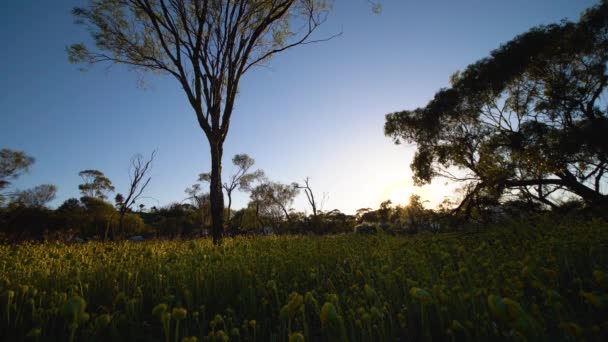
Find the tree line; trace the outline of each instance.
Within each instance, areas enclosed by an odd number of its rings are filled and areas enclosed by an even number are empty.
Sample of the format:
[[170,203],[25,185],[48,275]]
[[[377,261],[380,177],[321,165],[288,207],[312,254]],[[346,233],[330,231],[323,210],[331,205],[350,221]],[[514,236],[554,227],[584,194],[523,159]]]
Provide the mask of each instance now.
[[[138,154],[130,159],[129,185],[119,193],[112,182],[101,170],[88,169],[78,172],[83,182],[77,186],[82,197],[68,199],[53,210],[47,204],[55,198],[57,187],[51,184],[38,185],[31,189],[8,191],[12,181],[29,170],[35,159],[20,151],[1,149],[0,156],[0,240],[59,240],[68,241],[103,240],[118,240],[138,236],[149,238],[192,238],[209,236],[212,229],[212,211],[208,189],[209,173],[201,173],[193,184],[185,189],[183,200],[162,206],[146,207],[144,192],[152,179],[149,175],[156,153],[152,152],[147,159]],[[225,235],[296,234],[326,234],[349,233],[371,234],[384,233],[393,235],[460,230],[482,223],[495,223],[550,213],[584,215],[584,201],[571,201],[561,205],[557,209],[543,207],[540,203],[533,205],[522,199],[512,199],[495,206],[475,207],[467,215],[453,210],[455,203],[446,202],[434,209],[426,208],[420,196],[412,194],[407,205],[393,205],[390,200],[382,202],[377,209],[361,208],[352,215],[336,210],[324,210],[324,197],[314,192],[309,177],[298,183],[286,184],[269,180],[262,169],[254,169],[255,160],[246,154],[236,154],[232,160],[234,171],[221,186],[228,203],[224,213],[226,220],[223,229]],[[250,199],[244,208],[232,209],[232,200],[236,191],[248,194]],[[292,205],[298,195],[306,197],[308,205],[307,212],[295,211]]]

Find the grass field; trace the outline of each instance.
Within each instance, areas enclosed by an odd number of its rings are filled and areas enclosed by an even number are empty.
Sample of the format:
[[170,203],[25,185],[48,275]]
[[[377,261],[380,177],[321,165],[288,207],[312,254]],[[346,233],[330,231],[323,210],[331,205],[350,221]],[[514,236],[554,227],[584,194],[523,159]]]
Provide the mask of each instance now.
[[152,241],[143,243],[27,244],[0,246],[0,340],[112,341],[373,341],[446,340],[608,340],[608,223],[557,223],[545,221],[533,224],[515,223],[474,233],[425,234],[409,237],[347,235],[316,237],[264,237],[228,239],[219,248],[208,241]]

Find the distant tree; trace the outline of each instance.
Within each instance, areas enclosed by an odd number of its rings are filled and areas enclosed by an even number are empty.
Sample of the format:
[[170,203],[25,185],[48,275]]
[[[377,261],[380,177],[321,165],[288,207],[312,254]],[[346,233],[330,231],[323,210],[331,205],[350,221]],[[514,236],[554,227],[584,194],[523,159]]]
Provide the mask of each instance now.
[[403,208],[404,213],[404,217],[401,219],[404,219],[410,228],[417,229],[421,228],[421,223],[426,223],[427,215],[423,202],[420,196],[416,194],[412,194],[409,199],[408,205]]
[[[210,198],[209,193],[202,190],[201,184],[196,183],[191,186],[184,191],[188,196],[187,200],[195,207],[199,215],[199,219],[198,221],[200,224],[201,233],[205,230],[208,225],[208,222],[210,218]],[[200,175],[199,178],[200,181]]]
[[211,165],[210,194],[214,242],[219,242],[223,233],[224,209],[221,177],[223,144],[227,136],[241,77],[254,66],[267,62],[272,56],[298,45],[314,42],[310,39],[312,34],[325,20],[330,7],[330,0],[248,0],[226,1],[200,0],[196,1],[174,0],[139,0],[127,1],[105,0],[90,0],[87,8],[76,8],[72,11],[79,23],[86,25],[93,37],[99,52],[91,52],[82,44],[75,44],[68,48],[70,61],[90,63],[106,62],[122,64],[138,70],[159,72],[173,76],[184,91],[208,140],[211,153]]
[[169,235],[175,237],[180,237],[184,233],[188,234],[194,229],[198,227],[196,220],[197,214],[196,216],[197,209],[192,205],[184,203],[172,203],[167,206],[162,207],[150,213],[153,217],[153,225],[159,234],[164,235]]
[[[148,159],[144,161],[144,157],[140,154],[137,154],[131,158],[130,173],[129,175],[130,181],[129,189],[124,196],[119,193],[116,195],[115,200],[119,214],[118,232],[121,233],[123,230],[123,223],[125,216],[142,194],[148,185],[151,179],[152,178],[148,176],[152,166],[152,163],[155,157],[156,151],[153,151]],[[114,238],[113,233],[111,238]]]
[[80,200],[85,209],[87,222],[87,229],[92,229],[92,233],[98,235],[105,240],[108,240],[110,233],[114,228],[117,215],[116,209],[110,204],[96,197],[83,196]]
[[[237,188],[242,191],[250,191],[253,183],[264,178],[264,172],[260,169],[250,172],[251,167],[255,164],[255,160],[246,154],[237,154],[232,158],[233,165],[237,167],[236,172],[230,177],[228,182],[223,182],[222,187],[226,193],[228,200],[227,210],[228,220],[230,220],[231,213],[232,197],[233,191],[237,189]],[[199,175],[199,181],[204,182],[211,182],[211,173],[203,173]]]
[[316,220],[311,220],[312,225],[309,227],[308,232],[313,232],[323,234],[329,233],[352,232],[356,224],[356,220],[355,216],[345,214],[337,209],[326,212],[319,212]]
[[371,211],[372,211],[372,209],[368,207],[366,208],[360,208],[356,210],[356,212],[355,216],[359,222],[360,221],[361,221],[363,215]]
[[392,201],[390,200],[386,200],[382,202],[381,202],[380,206],[377,212],[378,220],[379,218],[380,222],[386,223],[390,221],[390,219],[392,211]]
[[578,23],[564,22],[552,25],[536,27],[506,43],[483,59],[452,75],[450,88],[440,90],[426,107],[386,115],[385,133],[397,142],[417,143],[417,151],[411,165],[416,185],[428,183],[437,177],[443,177],[464,183],[465,196],[456,209],[469,213],[475,206],[499,204],[508,195],[532,199],[556,209],[563,195],[574,194],[582,199],[590,207],[605,207],[608,203],[606,182],[608,174],[608,113],[602,102],[608,83],[607,63],[608,59],[608,1],[604,1],[584,13]]
[[16,191],[11,197],[12,203],[18,204],[26,207],[37,208],[42,208],[56,197],[57,187],[51,184],[43,184],[35,187],[31,189],[20,191]]
[[57,208],[57,211],[74,211],[83,209],[83,207],[79,200],[75,198],[70,198],[66,200]]
[[88,223],[87,221],[85,209],[79,200],[75,198],[71,198],[66,200],[58,207],[56,211],[59,217],[63,229],[72,230],[77,230],[80,234],[84,232],[85,228],[84,226]]
[[[304,184],[302,185],[298,183],[293,183],[293,187],[298,188],[296,189],[304,190],[308,202],[311,207],[312,211],[313,218],[317,218],[318,215],[320,210],[319,206],[321,206],[324,204],[322,203],[318,203],[315,198],[311,187],[310,186],[310,180],[307,176],[304,181]],[[325,193],[322,200],[322,202],[325,197]]]
[[111,182],[101,171],[97,170],[84,170],[79,172],[79,176],[83,179],[84,183],[79,185],[79,189],[83,197],[94,197],[103,200],[107,199],[107,192],[113,192],[115,189]]
[[[34,162],[34,158],[27,155],[23,152],[4,148],[0,150],[0,191],[8,187],[11,179],[15,179],[24,173],[28,171],[31,166]],[[4,201],[4,197],[0,192],[0,205]]]
[[292,185],[283,184],[275,182],[267,181],[258,185],[252,189],[250,197],[256,209],[256,212],[259,219],[263,216],[272,218],[276,226],[282,214],[287,221],[291,221],[290,213],[290,207],[298,193],[300,190]]

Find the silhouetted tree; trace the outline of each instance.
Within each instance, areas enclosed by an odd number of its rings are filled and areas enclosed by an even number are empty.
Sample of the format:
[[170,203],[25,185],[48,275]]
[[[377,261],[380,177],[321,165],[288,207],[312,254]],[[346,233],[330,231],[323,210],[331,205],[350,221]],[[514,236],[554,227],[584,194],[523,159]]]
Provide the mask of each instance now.
[[265,181],[252,189],[250,197],[256,209],[256,215],[260,221],[263,216],[271,218],[273,221],[276,228],[280,219],[283,214],[286,221],[291,221],[290,213],[290,207],[299,191],[300,190],[292,185],[283,184],[276,182]]
[[[8,187],[11,179],[15,179],[29,170],[30,166],[34,163],[34,159],[23,152],[4,148],[0,150],[0,191]],[[0,206],[4,200],[4,196],[0,192]]]
[[62,228],[68,230],[75,230],[82,234],[85,229],[84,225],[88,223],[87,221],[85,209],[79,200],[75,198],[71,198],[64,201],[56,210],[60,220]]
[[99,52],[91,52],[82,44],[75,44],[68,48],[70,61],[91,63],[106,62],[124,64],[137,70],[161,72],[173,76],[183,89],[208,140],[211,154],[211,169],[210,194],[214,242],[219,242],[222,236],[224,219],[224,208],[221,177],[223,144],[227,136],[241,77],[253,67],[269,60],[272,56],[295,46],[312,42],[311,35],[324,21],[330,7],[327,0],[247,0],[225,1],[203,0],[190,1],[180,0],[90,0],[87,8],[76,8],[72,11],[79,23],[85,24],[91,32]]
[[95,197],[101,200],[107,199],[107,192],[113,192],[115,189],[111,182],[101,171],[97,170],[84,170],[79,172],[79,176],[83,179],[84,183],[79,185],[79,189],[83,196],[84,197]]
[[[96,197],[83,196],[80,200],[86,211],[87,225],[86,229],[92,229],[92,233],[100,236],[106,241],[109,237],[110,233],[113,229],[113,225],[115,224],[117,216],[117,212],[112,205]],[[83,231],[83,233],[90,233],[87,231]]]
[[[123,229],[123,222],[125,215],[131,208],[142,194],[148,185],[151,179],[148,175],[152,166],[156,151],[152,151],[149,159],[145,160],[141,154],[137,154],[131,158],[130,173],[129,172],[130,185],[125,197],[120,193],[116,195],[115,200],[119,214],[118,232],[121,233]],[[114,238],[113,233],[112,233],[110,238]]]
[[304,185],[300,185],[299,183],[293,183],[293,187],[297,188],[298,189],[304,190],[305,193],[309,204],[311,206],[313,218],[317,218],[318,215],[319,205],[316,200],[314,196],[314,194],[310,186],[309,182],[309,178],[307,177],[304,181]]
[[44,207],[51,201],[56,197],[57,187],[51,184],[43,184],[35,187],[31,189],[26,190],[18,191],[11,195],[11,200],[13,203],[17,203],[26,207],[36,208],[40,208]]
[[[191,186],[185,190],[185,193],[189,195],[188,199],[199,213],[200,219],[198,220],[200,223],[201,234],[203,233],[207,226],[210,215],[210,198],[209,193],[202,190],[201,184],[197,183]],[[200,181],[200,175],[199,178]]]
[[[264,172],[258,169],[252,172],[248,172],[255,163],[255,160],[246,154],[237,154],[232,158],[233,165],[237,167],[236,173],[229,177],[229,181],[222,184],[222,187],[226,193],[228,200],[227,212],[228,218],[226,219],[230,220],[231,216],[232,195],[234,190],[238,189],[242,191],[250,191],[253,183],[264,178]],[[199,181],[204,182],[211,182],[211,173],[204,173],[199,175]]]
[[608,196],[605,185],[608,173],[608,119],[607,110],[600,102],[608,84],[608,2],[604,1],[585,12],[578,23],[564,22],[552,25],[536,27],[506,43],[490,55],[452,76],[450,88],[440,90],[426,107],[386,115],[385,133],[397,142],[404,141],[417,144],[417,150],[411,166],[416,184],[428,183],[438,176],[465,183],[465,195],[458,208],[470,213],[474,206],[498,204],[506,193],[532,199],[552,207],[557,207],[556,194],[573,194],[583,199],[590,207],[608,206]]

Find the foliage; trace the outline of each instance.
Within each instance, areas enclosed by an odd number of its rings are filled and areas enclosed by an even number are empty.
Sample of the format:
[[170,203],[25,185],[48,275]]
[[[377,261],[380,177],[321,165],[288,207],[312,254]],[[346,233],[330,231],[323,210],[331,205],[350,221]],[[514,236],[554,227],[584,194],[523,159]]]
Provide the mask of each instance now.
[[417,144],[417,151],[411,165],[416,184],[427,183],[439,176],[464,183],[464,195],[459,207],[470,213],[473,208],[482,205],[496,205],[508,195],[539,202],[546,206],[559,207],[559,197],[571,195],[581,198],[591,207],[602,207],[608,203],[605,187],[608,168],[608,146],[604,137],[608,124],[608,115],[601,102],[608,84],[607,64],[608,60],[608,2],[602,2],[585,12],[578,23],[564,22],[557,24],[536,27],[506,43],[483,59],[452,75],[450,88],[440,90],[425,107],[386,115],[385,133],[397,142],[404,141]]
[[394,237],[384,234],[377,235],[301,236],[226,239],[222,246],[215,246],[208,240],[92,243],[66,245],[61,243],[0,245],[0,340],[23,340],[27,334],[46,341],[84,340],[187,340],[210,341],[224,340],[253,341],[285,340],[296,341],[392,341],[405,338],[413,340],[575,340],[602,341],[608,339],[608,326],[605,321],[608,302],[608,255],[606,251],[608,224],[598,221],[586,222],[564,221],[559,223],[545,219],[534,223],[521,222],[476,233],[423,234],[413,237]]
[[95,197],[101,200],[107,199],[107,192],[113,192],[115,189],[111,182],[101,171],[97,170],[84,170],[79,172],[79,176],[83,179],[84,183],[79,185],[79,189],[84,197]]
[[290,212],[290,208],[299,190],[296,186],[269,181],[265,181],[251,190],[251,201],[256,210],[257,219],[262,221],[262,225],[271,225],[277,228],[283,219],[289,221],[291,220]]
[[[21,175],[29,170],[30,166],[34,163],[34,159],[21,151],[16,151],[6,148],[0,149],[0,190],[3,190],[10,185],[10,180],[18,178]],[[4,195],[0,192],[0,205],[2,205],[5,199]]]
[[43,184],[35,187],[31,189],[25,190],[17,191],[11,195],[11,203],[29,207],[37,208],[41,208],[45,206],[56,197],[57,187],[51,184]]
[[0,234],[4,235],[12,241],[17,241],[25,239],[40,239],[48,234],[58,230],[59,226],[58,217],[55,212],[45,207],[30,207],[11,202],[9,206],[0,210]]
[[34,163],[34,158],[27,155],[24,152],[11,150],[11,149],[4,148],[0,150],[0,190],[4,189],[10,184],[9,179],[15,179],[25,172],[29,170],[30,166]]
[[[263,180],[265,176],[263,170],[258,169],[250,172],[250,170],[255,163],[255,160],[246,154],[236,154],[231,161],[236,168],[236,171],[229,177],[229,181],[222,184],[222,187],[228,198],[227,213],[228,222],[231,218],[232,198],[233,191],[237,189],[241,191],[251,191],[254,183]],[[199,176],[199,182],[211,183],[211,173],[201,173]],[[186,190],[186,193],[191,194],[195,199],[200,187],[197,183],[190,188]]]

